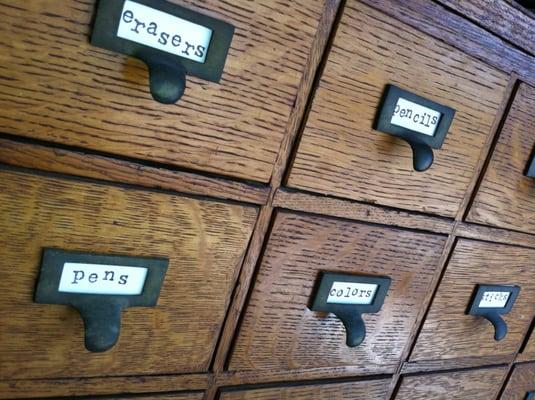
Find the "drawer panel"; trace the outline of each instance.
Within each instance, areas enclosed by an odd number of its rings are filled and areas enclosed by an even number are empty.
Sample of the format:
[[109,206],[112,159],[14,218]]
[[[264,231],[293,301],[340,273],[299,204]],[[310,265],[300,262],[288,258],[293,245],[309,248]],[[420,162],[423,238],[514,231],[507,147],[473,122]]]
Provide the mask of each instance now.
[[[243,257],[257,214],[256,208],[180,197],[157,192],[144,191],[9,171],[0,171],[0,254],[0,322],[0,378],[36,378],[157,374],[207,371],[237,271]],[[42,250],[46,247],[95,253],[169,258],[169,265],[157,306],[153,308],[137,307],[122,310],[121,338],[112,349],[103,353],[90,353],[85,350],[83,322],[77,311],[66,306],[33,303],[34,288],[39,272]]]
[[495,398],[507,371],[507,368],[493,368],[491,369],[486,369],[435,374],[431,374],[403,377],[401,385],[395,400],[487,400]]
[[140,400],[203,400],[203,393],[186,393],[184,394],[160,395],[145,396],[127,397],[106,397],[106,399],[113,400],[126,400],[130,399],[135,400],[133,399]]
[[219,173],[236,177],[268,182],[308,58],[323,10],[324,0],[298,0],[290,2],[271,0],[221,2],[217,0],[171,0],[178,4],[233,24],[236,28],[221,82],[217,84],[188,76],[185,96],[175,105],[164,105],[153,101],[149,92],[147,67],[139,61],[91,46],[89,41],[96,0],[41,0],[37,2],[1,0],[2,23],[0,27],[0,46],[2,50],[0,75],[4,78],[0,84],[0,129],[4,132],[122,155],[173,164],[182,167]]
[[386,398],[389,389],[390,379],[382,379],[382,380],[341,383],[317,385],[307,385],[284,388],[274,388],[250,390],[241,390],[229,392],[223,392],[220,397],[220,400],[330,400],[334,399],[341,400],[353,400],[358,398],[362,398],[368,400],[382,400]]
[[[395,370],[415,320],[436,268],[445,241],[445,237],[374,226],[339,220],[281,212],[277,216],[244,318],[230,362],[230,370],[284,370],[353,366],[357,373],[390,372]],[[332,314],[312,312],[308,307],[319,271],[381,276],[390,276],[392,282],[381,310],[376,314],[362,314],[366,327],[366,338],[359,346],[351,348],[345,345],[346,334],[342,323]]]
[[502,395],[499,399],[503,400],[527,400],[527,393],[531,392],[535,392],[535,363],[529,363],[527,364],[518,364],[514,366],[513,372],[510,377]]
[[[444,276],[436,294],[410,359],[411,361],[434,360],[487,356],[503,356],[512,355],[522,343],[523,337],[533,317],[535,310],[535,270],[533,266],[535,250],[468,240],[459,240],[456,246]],[[484,318],[465,314],[477,284],[516,285],[521,287],[520,293],[510,313],[502,315],[508,326],[508,332],[505,338],[500,341],[494,341],[494,327]]]
[[535,116],[533,112],[535,108],[535,88],[521,83],[501,132],[500,136],[485,174],[467,218],[470,221],[505,228],[535,233],[535,178],[525,176],[528,165],[535,154]]
[[532,324],[526,344],[522,351],[522,357],[525,359],[534,360],[535,362],[535,317],[534,315],[534,320]]
[[[468,187],[505,93],[507,76],[463,53],[359,2],[348,2],[311,110],[288,181],[288,186],[356,200],[453,217],[456,213]],[[456,114],[442,149],[435,151],[435,163],[425,172],[413,171],[412,154],[409,145],[397,138],[371,129],[385,86],[390,83],[456,110]]]

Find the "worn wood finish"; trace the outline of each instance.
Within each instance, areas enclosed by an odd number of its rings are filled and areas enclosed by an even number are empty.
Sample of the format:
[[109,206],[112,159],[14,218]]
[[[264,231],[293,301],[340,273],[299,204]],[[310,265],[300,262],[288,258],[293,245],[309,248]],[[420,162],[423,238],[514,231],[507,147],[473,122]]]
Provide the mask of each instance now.
[[506,120],[484,177],[467,218],[470,221],[510,229],[519,230],[535,234],[535,179],[523,176],[535,150],[535,115],[533,111],[535,107],[535,88],[525,84],[521,84]]
[[[198,372],[207,370],[225,313],[234,281],[258,213],[255,208],[178,197],[170,195],[46,177],[17,172],[1,171],[0,176],[0,246],[2,254],[0,288],[0,378],[47,378]],[[82,320],[76,311],[65,306],[36,304],[32,302],[34,286],[39,270],[41,251],[45,247],[100,253],[168,257],[170,262],[157,308],[131,308],[123,312],[121,336],[117,345],[105,353],[91,354],[84,349]]]
[[535,363],[529,363],[527,364],[519,364],[515,365],[514,369],[500,398],[500,400],[524,400],[528,391],[535,391]]
[[[506,90],[508,76],[483,64],[453,48],[358,2],[348,2],[327,65],[316,94],[312,108],[288,181],[289,186],[394,207],[434,213],[444,216],[455,217],[472,177]],[[424,173],[413,171],[410,146],[398,138],[372,130],[372,125],[386,83],[392,83],[428,98],[456,109],[457,113],[442,149],[435,151],[435,161],[431,169]]]
[[[410,361],[443,360],[467,357],[492,356],[513,356],[520,346],[524,335],[535,312],[535,270],[533,266],[535,250],[490,243],[461,239],[456,246],[410,358]],[[508,326],[507,336],[499,342],[494,340],[494,329],[488,321],[482,318],[465,314],[470,302],[476,284],[515,284],[521,287],[521,291],[511,312],[503,317]]]
[[468,1],[458,0],[439,0],[437,1],[452,9],[501,37],[514,45],[521,47],[532,55],[535,55],[535,29],[533,19],[529,16],[502,0],[472,0]]
[[468,223],[460,222],[456,226],[454,230],[454,235],[460,237],[476,239],[501,243],[535,248],[535,236],[530,234],[520,232],[516,232],[503,229],[490,227]]
[[503,355],[492,356],[470,357],[462,358],[448,359],[428,360],[412,362],[405,362],[402,367],[401,370],[403,374],[448,370],[463,368],[473,368],[485,365],[502,365],[512,363],[515,358],[514,354],[505,356]]
[[114,182],[119,182],[148,187],[169,190],[189,194],[215,197],[223,199],[236,200],[258,204],[265,204],[269,193],[269,187],[233,181],[186,172],[147,166],[138,163],[70,150],[58,149],[40,145],[21,142],[0,138],[0,162],[9,165],[60,173]]
[[449,44],[456,48],[481,60],[488,64],[508,73],[517,73],[522,80],[535,85],[535,64],[532,57],[514,46],[506,42],[487,30],[476,25],[463,16],[452,13],[435,1],[421,0],[405,0],[401,2],[397,0],[360,0],[368,5],[428,34]]
[[385,400],[390,379],[384,379],[380,380],[351,382],[309,385],[275,388],[228,391],[221,392],[220,400],[330,400],[334,399],[339,400],[353,400],[358,398],[362,398],[368,400]]
[[110,395],[118,393],[127,394],[186,391],[199,391],[205,389],[208,384],[208,374],[187,374],[185,375],[168,375],[144,377],[143,376],[121,377],[88,378],[19,380],[0,381],[0,399],[46,398],[84,396]]
[[[135,399],[144,400],[203,400],[203,393],[188,393],[184,394],[178,393],[176,394],[161,395],[147,396],[136,396]],[[121,397],[114,397],[108,398],[111,400],[125,400],[129,397],[119,396]]]
[[[231,358],[229,369],[233,371],[264,370],[289,370],[328,367],[354,366],[357,373],[387,373],[395,370],[408,335],[438,263],[446,237],[396,230],[319,217],[298,215],[282,212],[277,216]],[[345,346],[345,330],[340,321],[332,315],[320,315],[307,308],[315,281],[320,270],[390,276],[393,283],[380,313],[363,315],[367,328],[367,335],[364,343],[354,349]]]
[[534,319],[530,328],[530,331],[528,331],[528,336],[526,340],[526,342],[521,354],[519,354],[519,358],[524,361],[531,360],[535,361],[535,317],[534,315]]
[[3,50],[0,65],[0,129],[4,132],[139,158],[264,182],[268,181],[276,158],[323,9],[323,0],[300,0],[282,3],[272,0],[222,2],[217,0],[171,0],[180,4],[234,24],[236,29],[222,79],[218,85],[188,76],[186,94],[176,105],[162,105],[152,99],[149,92],[147,68],[139,61],[89,45],[90,21],[94,13],[95,0],[41,0],[37,2],[2,0],[0,4],[2,23],[0,27],[0,46]]
[[450,233],[453,228],[453,221],[441,218],[385,208],[343,199],[336,198],[309,193],[297,192],[283,189],[279,189],[273,201],[273,206],[293,210],[357,220],[406,228],[423,230],[438,233]]
[[503,367],[497,368],[455,372],[404,377],[395,400],[486,400],[493,399],[500,388],[500,383],[505,375],[507,369]]

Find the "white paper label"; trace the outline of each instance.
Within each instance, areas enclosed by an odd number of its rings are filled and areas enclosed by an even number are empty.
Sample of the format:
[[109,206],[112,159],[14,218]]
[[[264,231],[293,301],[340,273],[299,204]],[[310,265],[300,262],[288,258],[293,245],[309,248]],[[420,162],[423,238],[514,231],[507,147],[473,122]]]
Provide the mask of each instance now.
[[129,40],[204,64],[212,35],[212,30],[202,26],[135,2],[126,0],[121,15],[117,36]]
[[59,292],[110,295],[138,295],[142,294],[148,270],[148,268],[141,267],[119,266],[111,265],[76,263],[65,262],[60,279]]
[[400,97],[397,102],[395,108],[394,113],[391,119],[391,124],[399,126],[430,136],[434,135],[441,117],[441,113],[415,103]]
[[479,304],[479,308],[504,308],[506,305],[511,293],[509,292],[489,291],[484,293]]
[[368,305],[373,302],[378,286],[377,284],[372,284],[348,282],[333,282],[327,299],[327,303],[349,304],[362,305]]

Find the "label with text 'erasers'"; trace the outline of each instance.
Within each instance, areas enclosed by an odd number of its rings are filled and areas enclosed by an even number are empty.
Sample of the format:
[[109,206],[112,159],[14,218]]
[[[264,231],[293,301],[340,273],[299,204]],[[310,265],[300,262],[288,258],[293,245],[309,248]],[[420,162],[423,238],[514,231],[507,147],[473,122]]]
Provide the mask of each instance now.
[[143,293],[143,289],[149,268],[110,265],[78,263],[66,262],[63,267],[60,280],[58,291],[68,293],[111,295],[139,295]]
[[124,4],[117,35],[119,37],[201,63],[205,62],[213,31],[205,27],[138,3],[128,0]]

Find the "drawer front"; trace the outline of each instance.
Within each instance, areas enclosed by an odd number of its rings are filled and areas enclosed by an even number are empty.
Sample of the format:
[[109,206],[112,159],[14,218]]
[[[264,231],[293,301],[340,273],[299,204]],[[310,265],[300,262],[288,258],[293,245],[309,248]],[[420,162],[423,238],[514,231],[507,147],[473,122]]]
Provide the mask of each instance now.
[[534,321],[532,325],[531,329],[529,333],[529,338],[528,338],[525,346],[522,351],[522,357],[535,361],[535,318],[534,316]]
[[519,364],[515,365],[512,373],[501,397],[499,398],[502,400],[526,400],[528,392],[535,392],[535,363],[529,363],[527,364]]
[[474,222],[533,233],[535,233],[535,178],[525,176],[528,166],[535,155],[535,115],[533,111],[535,107],[535,89],[525,84],[521,84],[500,134],[499,139],[467,219]]
[[[278,213],[237,340],[230,364],[230,370],[284,370],[347,366],[353,366],[357,373],[390,372],[395,370],[424,297],[427,292],[445,241],[444,237],[318,217]],[[314,285],[320,271],[390,277],[392,281],[381,311],[375,314],[362,314],[366,327],[366,338],[359,346],[351,348],[345,345],[346,334],[342,323],[332,314],[313,312],[307,307],[311,299]]]
[[155,102],[149,93],[147,68],[139,61],[91,46],[89,40],[96,1],[64,0],[17,1],[1,0],[2,23],[0,27],[1,67],[0,102],[0,129],[4,132],[196,169],[265,182],[269,179],[308,58],[323,10],[324,0],[298,0],[290,2],[271,0],[246,1],[177,0],[173,2],[233,24],[236,28],[221,82],[217,84],[187,76],[186,95],[175,105],[165,105]]
[[389,389],[390,379],[384,379],[382,380],[368,381],[318,385],[311,385],[297,386],[285,388],[276,388],[249,390],[241,390],[229,392],[223,392],[220,397],[220,400],[330,400],[334,399],[341,400],[352,400],[360,398],[368,400],[385,400]]
[[423,375],[403,377],[401,385],[395,400],[487,400],[495,398],[496,395],[507,372],[507,368],[494,368],[487,369]]
[[[486,356],[501,356],[512,355],[519,347],[535,313],[535,270],[533,266],[535,250],[460,239],[456,246],[444,276],[436,294],[410,359],[411,361],[434,360]],[[516,285],[522,288],[510,313],[502,315],[508,327],[508,334],[500,341],[494,341],[494,327],[484,318],[465,314],[471,301],[476,284]]]
[[[506,75],[483,64],[453,48],[358,2],[352,0],[347,5],[310,113],[288,181],[289,186],[352,199],[448,216],[454,216],[474,174],[474,170],[486,142],[504,94],[507,81]],[[372,130],[372,126],[385,86],[390,83],[456,110],[456,114],[442,149],[434,150],[435,160],[430,169],[423,173],[413,171],[412,153],[408,144],[389,135]]]
[[[2,256],[0,263],[0,377],[14,379],[202,372],[207,370],[229,299],[234,279],[246,248],[257,214],[256,208],[179,197],[161,193],[122,188],[0,170],[0,252]],[[83,322],[77,311],[66,306],[33,303],[34,289],[40,266],[42,249],[46,247],[83,252],[169,258],[169,264],[157,306],[153,308],[136,307],[123,310],[120,339],[112,349],[103,353],[90,353],[85,350]]]
[[126,400],[130,399],[134,400],[203,400],[203,393],[186,393],[184,394],[160,395],[147,396],[125,397],[106,397],[107,400]]

